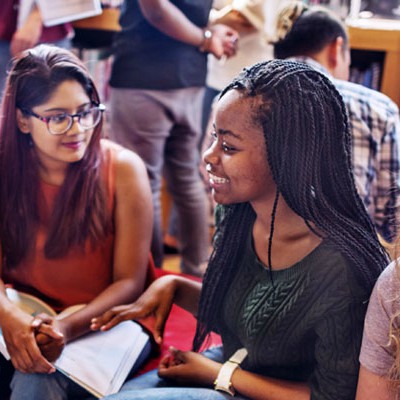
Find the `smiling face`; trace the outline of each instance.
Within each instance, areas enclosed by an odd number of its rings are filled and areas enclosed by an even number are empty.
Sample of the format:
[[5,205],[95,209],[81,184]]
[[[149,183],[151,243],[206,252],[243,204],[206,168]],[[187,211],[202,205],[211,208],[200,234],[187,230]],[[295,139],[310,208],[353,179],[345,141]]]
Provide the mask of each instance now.
[[242,202],[254,203],[270,199],[275,196],[276,186],[273,180],[267,160],[266,148],[262,128],[254,123],[252,119],[257,100],[253,98],[243,98],[238,90],[230,90],[218,102],[214,124],[213,143],[203,156],[209,176],[209,181],[215,201],[221,204],[230,204]]
[[[19,129],[25,134],[30,134],[32,139],[33,145],[38,157],[41,167],[48,172],[54,169],[58,170],[67,168],[68,164],[81,160],[84,156],[93,134],[93,129],[89,130],[84,130],[75,118],[72,126],[65,134],[56,136],[49,133],[46,123],[32,116],[24,116],[19,109],[17,115]],[[32,111],[42,117],[48,117],[61,115],[65,113],[74,114],[89,109],[92,105],[91,101],[81,84],[74,80],[66,80],[57,87],[51,96],[48,101],[33,108]]]

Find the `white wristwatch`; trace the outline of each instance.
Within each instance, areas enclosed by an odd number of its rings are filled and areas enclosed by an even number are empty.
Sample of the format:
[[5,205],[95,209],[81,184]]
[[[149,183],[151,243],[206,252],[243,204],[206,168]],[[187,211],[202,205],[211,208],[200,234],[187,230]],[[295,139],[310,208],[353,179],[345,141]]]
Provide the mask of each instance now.
[[223,364],[216,379],[214,383],[214,389],[216,390],[223,391],[233,396],[235,395],[235,391],[232,386],[231,379],[234,371],[238,368],[241,363],[246,357],[248,353],[245,348],[240,348],[242,349],[237,350],[229,360]]

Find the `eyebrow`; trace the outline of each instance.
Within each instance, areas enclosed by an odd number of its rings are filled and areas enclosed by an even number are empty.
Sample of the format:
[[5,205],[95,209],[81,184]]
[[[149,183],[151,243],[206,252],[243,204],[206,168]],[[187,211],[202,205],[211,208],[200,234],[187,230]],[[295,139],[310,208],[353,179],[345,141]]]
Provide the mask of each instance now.
[[230,130],[218,129],[218,131],[213,123],[214,130],[216,130],[220,135],[225,136],[231,136],[241,141],[242,141],[242,137],[240,135],[236,134]]
[[[50,112],[57,111],[65,112],[69,111],[65,108],[60,107],[57,107],[53,108],[44,110],[44,112]],[[76,109],[78,110],[83,109],[85,107],[92,104],[93,103],[89,101],[89,102],[82,104]]]

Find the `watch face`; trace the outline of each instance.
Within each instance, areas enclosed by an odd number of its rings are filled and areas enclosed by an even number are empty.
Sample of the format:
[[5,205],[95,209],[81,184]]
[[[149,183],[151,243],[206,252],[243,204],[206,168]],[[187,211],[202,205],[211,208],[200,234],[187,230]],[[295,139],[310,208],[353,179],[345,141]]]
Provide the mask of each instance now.
[[211,39],[212,35],[212,32],[209,30],[205,30],[204,33],[204,38],[207,39]]

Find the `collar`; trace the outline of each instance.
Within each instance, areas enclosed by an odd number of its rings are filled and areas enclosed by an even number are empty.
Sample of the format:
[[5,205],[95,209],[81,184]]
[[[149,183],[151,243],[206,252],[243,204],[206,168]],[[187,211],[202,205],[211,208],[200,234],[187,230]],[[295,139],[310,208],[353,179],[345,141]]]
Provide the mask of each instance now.
[[291,57],[286,60],[291,61],[305,63],[317,71],[323,74],[329,78],[331,80],[333,80],[333,77],[325,67],[315,60],[309,57],[305,56],[294,56],[296,57]]

